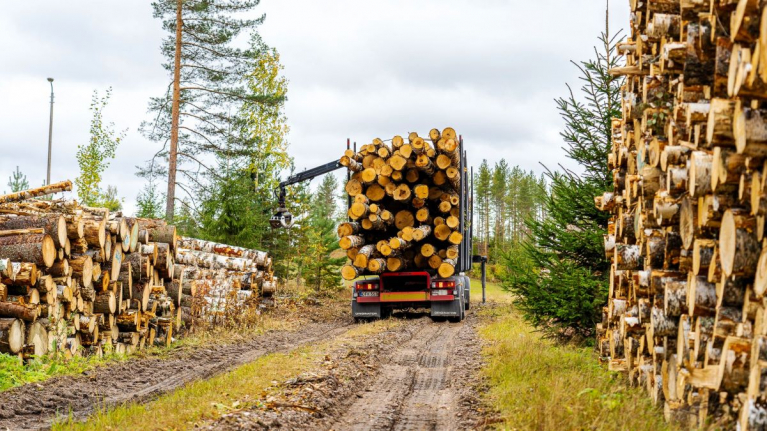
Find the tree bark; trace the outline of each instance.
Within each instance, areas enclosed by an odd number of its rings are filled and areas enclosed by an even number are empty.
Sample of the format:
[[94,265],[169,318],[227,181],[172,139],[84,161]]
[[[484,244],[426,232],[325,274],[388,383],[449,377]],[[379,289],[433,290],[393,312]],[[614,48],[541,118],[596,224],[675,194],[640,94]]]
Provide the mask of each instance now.
[[20,235],[0,237],[0,258],[5,258],[19,262],[28,262],[33,263],[39,266],[50,267],[53,265],[57,254],[55,244],[53,240],[49,235],[43,234],[37,234],[33,235]]
[[72,185],[71,181],[65,181],[63,182],[55,183],[39,187],[5,195],[0,195],[0,204],[23,201],[29,199],[46,196],[52,194],[72,190]]
[[21,320],[13,318],[0,318],[0,353],[12,354],[16,354],[20,352],[24,345],[25,337],[24,324]]
[[183,11],[183,0],[176,0],[176,7],[175,36],[174,73],[171,115],[171,132],[168,171],[168,182],[166,208],[166,220],[171,222],[174,218],[176,175],[178,144],[179,131],[180,89],[181,54],[183,27],[182,13]]

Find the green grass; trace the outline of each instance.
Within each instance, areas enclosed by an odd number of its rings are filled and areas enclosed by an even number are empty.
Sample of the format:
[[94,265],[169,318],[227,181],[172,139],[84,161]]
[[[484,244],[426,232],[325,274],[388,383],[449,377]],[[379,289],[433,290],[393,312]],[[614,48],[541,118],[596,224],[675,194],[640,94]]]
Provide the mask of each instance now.
[[112,355],[106,355],[100,358],[94,356],[88,357],[75,357],[67,360],[61,356],[53,357],[42,357],[24,364],[18,357],[0,353],[0,392],[24,384],[43,381],[56,376],[80,374],[90,369],[124,359],[124,356]]
[[492,308],[484,309],[481,313],[485,322],[480,329],[480,336],[488,342],[484,352],[486,363],[483,373],[489,386],[487,401],[500,414],[502,429],[569,430],[577,429],[610,430],[659,430],[670,429],[664,422],[661,410],[654,407],[644,391],[625,386],[625,376],[610,372],[600,365],[591,349],[557,344],[542,337],[525,322],[514,309],[512,304],[502,304]]
[[235,331],[228,328],[210,328],[204,331],[200,331],[177,340],[169,347],[150,346],[131,355],[106,354],[101,358],[94,356],[66,358],[62,355],[41,357],[24,364],[18,357],[0,353],[0,392],[29,383],[37,383],[54,377],[68,375],[77,375],[94,368],[133,358],[152,357],[165,358],[173,351],[179,349],[192,349],[200,346],[221,343],[233,343],[259,335],[271,330],[282,330],[291,331],[300,328],[297,323],[277,317],[273,317],[267,314],[260,317],[255,326],[247,328],[239,328]]
[[[486,298],[488,302],[503,303],[510,303],[513,298],[511,294],[503,289],[499,284],[488,281],[486,283]],[[471,278],[471,302],[475,304],[481,303],[482,299],[482,293],[481,278],[477,277],[478,278]]]
[[231,371],[207,380],[196,381],[146,404],[131,403],[97,412],[86,422],[82,423],[66,418],[53,426],[52,430],[104,430],[151,429],[172,430],[191,429],[195,426],[229,412],[245,408],[262,407],[262,398],[279,390],[279,383],[313,369],[324,359],[327,352],[342,344],[353,346],[369,335],[386,330],[404,322],[390,319],[356,326],[344,334],[329,341],[299,348],[286,353],[278,353],[267,355]]

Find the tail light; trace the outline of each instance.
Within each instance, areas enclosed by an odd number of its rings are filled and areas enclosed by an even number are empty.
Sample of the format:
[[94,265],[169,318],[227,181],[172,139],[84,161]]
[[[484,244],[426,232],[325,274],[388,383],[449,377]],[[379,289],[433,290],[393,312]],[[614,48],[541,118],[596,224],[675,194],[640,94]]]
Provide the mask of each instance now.
[[431,287],[433,289],[446,289],[451,288],[449,289],[455,288],[455,281],[453,280],[449,280],[445,281],[433,281]]
[[356,284],[356,290],[360,291],[364,291],[379,290],[379,286],[378,283],[362,282]]

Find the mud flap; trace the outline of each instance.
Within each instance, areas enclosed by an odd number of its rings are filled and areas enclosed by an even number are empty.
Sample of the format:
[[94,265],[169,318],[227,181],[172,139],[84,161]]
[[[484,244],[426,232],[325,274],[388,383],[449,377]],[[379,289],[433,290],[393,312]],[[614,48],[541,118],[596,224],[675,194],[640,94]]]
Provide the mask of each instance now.
[[382,318],[381,309],[381,304],[379,303],[361,304],[356,301],[352,301],[352,314],[354,318],[362,318],[366,319],[377,318]]
[[462,312],[462,302],[459,294],[454,301],[448,302],[444,302],[440,301],[431,303],[431,317],[460,317]]

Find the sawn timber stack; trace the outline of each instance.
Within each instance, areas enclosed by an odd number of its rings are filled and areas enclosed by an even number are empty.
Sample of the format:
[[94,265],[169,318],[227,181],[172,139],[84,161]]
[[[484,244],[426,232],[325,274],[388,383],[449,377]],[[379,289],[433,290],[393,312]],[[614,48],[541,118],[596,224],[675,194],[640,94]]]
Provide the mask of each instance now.
[[462,214],[460,204],[466,193],[461,188],[462,170],[460,140],[454,129],[448,127],[441,131],[433,128],[425,138],[410,132],[405,139],[399,135],[386,142],[378,138],[358,151],[346,150],[339,163],[349,169],[351,176],[345,187],[350,199],[348,214],[350,221],[340,224],[338,231],[340,247],[346,251],[350,262],[342,268],[342,276],[349,281],[366,274],[378,275],[383,273],[427,270],[444,278],[454,275],[464,240]]
[[600,351],[612,369],[626,371],[632,383],[646,388],[656,403],[664,406],[666,418],[693,427],[767,429],[767,254],[765,224],[767,213],[767,169],[767,9],[763,0],[632,0],[631,36],[617,48],[626,58],[626,65],[611,72],[627,77],[622,89],[622,118],[612,121],[613,145],[608,161],[614,180],[614,190],[596,198],[597,207],[613,214],[605,241],[605,253],[613,262],[610,278],[609,302],[598,329]]

